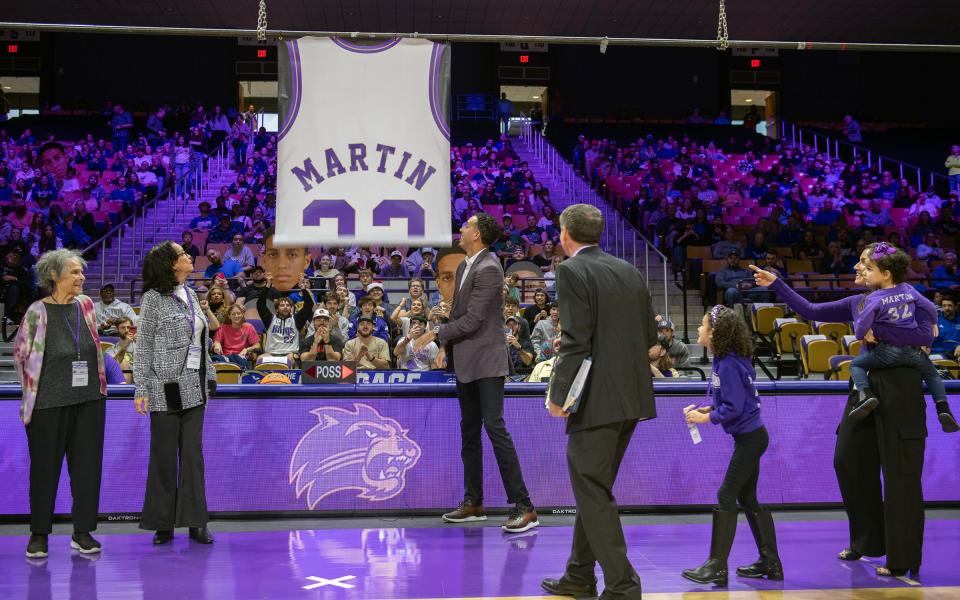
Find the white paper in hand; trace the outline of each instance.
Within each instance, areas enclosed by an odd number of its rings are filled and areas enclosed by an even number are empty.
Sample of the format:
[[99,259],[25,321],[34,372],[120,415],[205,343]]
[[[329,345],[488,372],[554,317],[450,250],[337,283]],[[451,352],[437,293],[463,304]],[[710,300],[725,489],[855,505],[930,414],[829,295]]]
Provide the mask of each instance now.
[[563,411],[573,413],[578,410],[580,398],[585,386],[592,364],[592,358],[585,358],[582,362],[580,367],[572,383],[567,396],[564,402]]

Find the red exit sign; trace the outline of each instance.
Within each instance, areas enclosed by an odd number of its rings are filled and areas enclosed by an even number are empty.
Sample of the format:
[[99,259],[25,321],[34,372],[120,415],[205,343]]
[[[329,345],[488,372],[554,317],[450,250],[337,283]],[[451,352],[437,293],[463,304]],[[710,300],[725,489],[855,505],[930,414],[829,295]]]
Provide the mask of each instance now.
[[13,54],[15,54],[19,52],[19,46],[16,44],[8,44],[7,49],[8,53]]
[[257,52],[257,58],[266,58],[267,56],[267,50],[265,49],[258,49]]
[[753,68],[760,68],[761,66],[761,60],[759,59],[751,59],[750,62],[750,67]]
[[519,58],[519,62],[522,63],[529,63],[529,55],[520,55]]

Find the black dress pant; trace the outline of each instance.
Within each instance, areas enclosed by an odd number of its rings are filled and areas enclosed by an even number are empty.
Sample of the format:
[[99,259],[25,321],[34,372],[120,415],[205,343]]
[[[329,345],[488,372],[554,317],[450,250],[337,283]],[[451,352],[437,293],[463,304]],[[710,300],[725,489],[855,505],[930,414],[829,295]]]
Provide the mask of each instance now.
[[577,509],[571,554],[566,567],[565,578],[575,582],[593,584],[596,580],[594,569],[598,561],[603,571],[605,587],[601,598],[626,598],[639,600],[641,596],[641,585],[639,577],[627,558],[627,550],[617,504],[613,494],[613,489],[620,466],[636,426],[637,421],[624,421],[572,433],[568,436],[567,463]]
[[851,392],[838,429],[834,465],[849,524],[851,548],[866,556],[886,556],[886,567],[893,569],[919,568],[922,560],[922,547],[925,516],[921,480],[924,459],[926,430],[922,379],[919,371],[909,368],[874,369],[870,374],[871,389],[877,394],[880,404],[869,416],[858,422],[851,422],[847,416],[857,399],[857,392]]
[[205,406],[200,406],[181,411],[150,413],[151,425],[150,455],[145,497],[140,528],[148,530],[169,531],[177,527],[203,527],[208,523],[208,517],[205,490],[202,445],[202,431]]
[[33,410],[30,423],[26,428],[30,458],[30,492],[31,530],[33,534],[46,535],[51,533],[57,491],[64,458],[66,456],[73,502],[72,519],[75,533],[96,531],[102,469],[105,416],[105,399],[101,399],[63,407]]
[[485,429],[492,444],[509,504],[531,505],[528,492],[525,486],[516,450],[503,418],[504,402],[504,377],[478,379],[469,383],[457,382],[457,391],[461,412],[462,460],[464,467],[465,498],[479,504],[483,503],[483,464],[481,430]]
[[723,511],[737,513],[737,502],[746,511],[757,512],[761,509],[757,499],[757,489],[760,467],[760,459],[768,447],[769,439],[767,430],[762,426],[750,432],[734,435],[734,451],[723,481],[718,491],[718,508]]

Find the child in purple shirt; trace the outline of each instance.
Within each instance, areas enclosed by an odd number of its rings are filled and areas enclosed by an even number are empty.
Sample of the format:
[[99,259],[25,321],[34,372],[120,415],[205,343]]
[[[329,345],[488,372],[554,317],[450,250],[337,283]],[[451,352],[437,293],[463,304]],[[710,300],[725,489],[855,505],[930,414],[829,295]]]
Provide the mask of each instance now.
[[[909,256],[886,242],[880,242],[870,252],[868,260],[863,261],[863,275],[866,282],[874,291],[865,297],[860,311],[854,321],[854,333],[858,340],[864,340],[867,332],[880,323],[899,329],[918,330],[917,315],[921,313],[930,321],[937,322],[936,306],[905,281],[910,263]],[[934,400],[938,417],[945,432],[954,432],[960,429],[950,410],[943,381],[929,357],[918,345],[898,344],[894,340],[875,344],[863,344],[859,355],[852,360],[851,375],[861,400],[850,412],[850,418],[855,421],[865,417],[880,404],[869,386],[868,370],[908,365],[920,371]],[[929,336],[921,346],[932,345],[933,336]]]
[[739,505],[745,512],[761,556],[754,564],[737,568],[737,576],[783,580],[783,568],[778,554],[774,522],[771,513],[760,505],[756,496],[761,458],[768,446],[769,438],[761,417],[760,397],[755,386],[756,373],[752,364],[753,350],[750,334],[742,317],[724,305],[717,305],[705,316],[698,330],[698,343],[710,348],[714,356],[712,379],[712,406],[697,407],[693,404],[684,409],[686,420],[689,424],[718,423],[734,440],[734,451],[722,484],[717,493],[718,505],[713,514],[713,529],[709,559],[697,569],[684,570],[683,576],[691,581],[726,586],[728,582],[727,561],[735,535]]

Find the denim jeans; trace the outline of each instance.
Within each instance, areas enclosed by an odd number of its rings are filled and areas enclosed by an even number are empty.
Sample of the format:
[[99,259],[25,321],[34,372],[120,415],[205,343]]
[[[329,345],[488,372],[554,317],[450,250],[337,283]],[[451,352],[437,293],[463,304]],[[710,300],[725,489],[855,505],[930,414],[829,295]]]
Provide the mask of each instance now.
[[215,363],[230,363],[239,366],[243,369],[250,369],[251,365],[250,361],[235,354],[227,355],[221,355],[211,354],[211,360]]
[[732,308],[735,304],[742,303],[746,301],[753,302],[772,302],[775,298],[775,294],[762,287],[758,287],[742,292],[735,287],[731,287],[724,290],[724,305]]
[[960,192],[960,173],[955,175],[949,175],[949,189],[952,191]]
[[175,195],[178,197],[185,196],[188,192],[191,186],[191,165],[188,161],[187,163],[175,163],[175,170],[176,181],[175,188]]
[[857,389],[862,391],[869,387],[868,370],[896,367],[900,366],[916,368],[920,371],[929,390],[935,401],[946,400],[945,386],[935,366],[926,353],[916,347],[902,347],[881,343],[871,348],[865,345],[861,346],[860,355],[853,359],[851,366],[851,376]]

